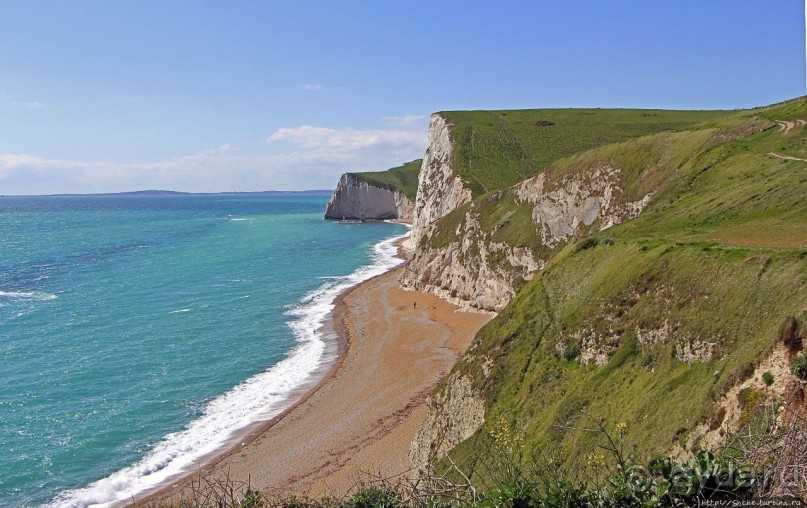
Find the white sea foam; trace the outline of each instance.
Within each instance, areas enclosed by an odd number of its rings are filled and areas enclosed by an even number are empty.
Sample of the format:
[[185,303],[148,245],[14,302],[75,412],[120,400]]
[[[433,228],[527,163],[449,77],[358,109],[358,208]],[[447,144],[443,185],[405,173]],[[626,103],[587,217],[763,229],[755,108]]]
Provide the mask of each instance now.
[[4,291],[0,290],[0,299],[13,300],[24,300],[43,301],[57,299],[56,295],[50,293],[34,291],[35,292],[9,291]]
[[202,416],[190,423],[184,430],[167,435],[140,461],[84,488],[62,492],[48,506],[77,508],[92,507],[105,507],[117,502],[132,500],[134,496],[158,486],[172,476],[198,466],[199,460],[226,445],[238,431],[253,423],[267,420],[277,415],[294,402],[290,398],[302,387],[312,384],[323,363],[334,360],[327,353],[334,338],[326,325],[338,295],[347,289],[384,272],[402,263],[394,244],[401,236],[379,242],[374,248],[372,264],[358,268],[350,275],[329,281],[303,297],[298,305],[286,313],[294,318],[289,325],[298,343],[286,358],[266,371],[247,380],[212,401],[204,408]]
[[182,308],[184,309],[179,309],[168,312],[171,314],[182,313],[190,312],[192,310],[188,308]]

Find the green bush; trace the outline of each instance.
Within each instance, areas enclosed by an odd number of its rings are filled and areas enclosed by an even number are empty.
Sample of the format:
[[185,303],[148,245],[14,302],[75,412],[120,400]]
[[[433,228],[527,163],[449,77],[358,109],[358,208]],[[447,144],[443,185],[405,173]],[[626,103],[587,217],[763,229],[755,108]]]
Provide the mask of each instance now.
[[574,360],[579,357],[581,351],[579,346],[575,345],[567,345],[564,351],[563,356],[565,360],[570,361]]
[[368,488],[361,490],[352,496],[344,505],[345,508],[395,508],[403,506],[404,503],[399,493],[389,488],[384,488],[372,486]]
[[480,508],[527,508],[537,506],[542,506],[541,500],[535,488],[534,483],[522,478],[507,478],[500,481],[496,488],[481,500],[479,504]]
[[244,495],[244,497],[240,503],[239,508],[261,508],[264,504],[264,499],[261,493],[258,491],[248,488]]
[[595,247],[599,244],[599,239],[595,237],[587,237],[576,244],[575,251],[578,252],[589,249]]
[[753,388],[748,387],[741,389],[738,393],[738,399],[739,405],[741,409],[745,409],[756,404],[758,398],[758,394]]
[[775,379],[773,375],[770,371],[766,371],[766,372],[762,374],[762,379],[764,383],[768,386],[770,386],[773,384]]
[[793,359],[792,366],[792,373],[801,379],[807,379],[807,355],[801,353]]

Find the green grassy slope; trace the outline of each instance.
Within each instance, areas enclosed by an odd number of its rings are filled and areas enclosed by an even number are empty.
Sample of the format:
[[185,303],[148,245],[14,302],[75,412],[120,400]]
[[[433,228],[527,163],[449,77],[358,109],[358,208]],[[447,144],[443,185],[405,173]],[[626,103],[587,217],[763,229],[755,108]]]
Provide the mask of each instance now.
[[[487,424],[452,454],[466,470],[474,471],[478,439],[502,415],[526,436],[527,452],[561,447],[568,462],[597,447],[599,435],[563,429],[567,425],[585,425],[580,410],[629,426],[629,443],[641,457],[668,451],[700,423],[713,423],[716,401],[773,348],[783,322],[807,310],[807,162],[773,157],[771,152],[797,157],[803,156],[807,140],[807,126],[797,124],[787,132],[773,120],[807,118],[807,104],[803,98],[771,107],[735,113],[677,132],[663,132],[606,145],[556,161],[547,170],[548,185],[606,162],[621,169],[624,178],[624,200],[631,201],[653,192],[653,199],[640,217],[600,232],[593,224],[588,236],[550,250],[541,245],[527,204],[519,202],[511,189],[483,196],[473,202],[483,226],[496,240],[529,247],[550,261],[477,336],[472,348],[454,369],[471,377],[487,402]],[[441,231],[428,240],[435,246],[449,242],[468,205],[441,220]],[[582,352],[593,345],[595,350],[610,350],[610,360],[602,366],[581,363]],[[708,360],[681,361],[687,348],[708,352]],[[662,331],[655,342],[642,341],[651,331]]]
[[474,197],[508,186],[544,170],[555,160],[599,146],[659,132],[684,130],[700,123],[713,121],[734,114],[726,111],[674,111],[618,109],[536,109],[504,111],[454,111],[441,113],[454,127],[453,131],[456,147],[455,168],[468,185]]
[[418,184],[418,176],[421,166],[422,160],[418,159],[388,170],[379,172],[371,172],[351,173],[353,176],[379,187],[400,191],[402,193],[414,203]]
[[[736,249],[658,242],[651,246],[638,242],[617,240],[614,246],[601,245],[571,255],[530,282],[509,305],[477,338],[474,358],[491,359],[495,368],[486,379],[474,359],[456,367],[475,376],[488,401],[490,423],[495,423],[494,415],[503,415],[527,436],[527,451],[561,449],[571,464],[577,454],[592,452],[601,441],[598,435],[564,430],[561,426],[586,426],[581,409],[613,423],[628,422],[630,441],[640,458],[660,454],[680,443],[697,424],[713,420],[716,400],[772,347],[786,318],[801,313],[807,300],[807,262],[803,252]],[[583,365],[578,361],[583,337],[615,338],[615,351],[605,366]],[[695,341],[715,342],[710,361],[686,363],[676,358],[677,349]],[[668,321],[671,336],[657,344],[640,344],[637,333],[662,329]],[[455,454],[462,463],[474,462],[474,439],[460,446]]]

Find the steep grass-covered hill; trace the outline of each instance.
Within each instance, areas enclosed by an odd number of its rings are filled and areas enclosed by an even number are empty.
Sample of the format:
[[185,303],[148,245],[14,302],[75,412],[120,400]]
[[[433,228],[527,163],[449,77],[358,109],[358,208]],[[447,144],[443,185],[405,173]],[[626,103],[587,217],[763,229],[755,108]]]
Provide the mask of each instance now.
[[561,450],[564,462],[596,449],[600,435],[571,429],[586,425],[586,414],[626,424],[628,442],[641,457],[672,451],[684,454],[719,441],[721,429],[751,422],[767,404],[787,408],[784,413],[804,411],[805,382],[790,374],[790,363],[801,348],[807,322],[807,105],[802,98],[769,107],[732,112],[553,111],[442,113],[436,129],[446,129],[451,147],[449,155],[430,165],[429,157],[444,147],[430,146],[420,177],[416,214],[444,192],[450,171],[472,198],[425,220],[415,220],[413,257],[402,276],[403,285],[432,291],[465,306],[499,312],[430,399],[430,413],[413,444],[412,455],[417,464],[451,452],[456,462],[473,475],[485,435],[503,418],[524,437],[525,452]]

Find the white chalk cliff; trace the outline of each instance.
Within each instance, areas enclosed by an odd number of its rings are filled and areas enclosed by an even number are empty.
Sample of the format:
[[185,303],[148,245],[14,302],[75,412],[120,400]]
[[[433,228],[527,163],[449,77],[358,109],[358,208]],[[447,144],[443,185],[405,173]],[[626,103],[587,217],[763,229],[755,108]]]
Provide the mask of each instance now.
[[327,206],[325,214],[325,219],[376,219],[381,220],[396,219],[406,222],[412,222],[414,205],[406,196],[397,190],[377,186],[353,174],[347,173],[342,176]]
[[413,245],[417,245],[425,230],[429,225],[446,215],[461,205],[471,201],[471,192],[454,169],[453,164],[454,143],[451,134],[451,125],[447,123],[444,117],[439,114],[433,114],[430,118],[428,133],[428,146],[422,164],[418,179],[418,185],[411,237]]

